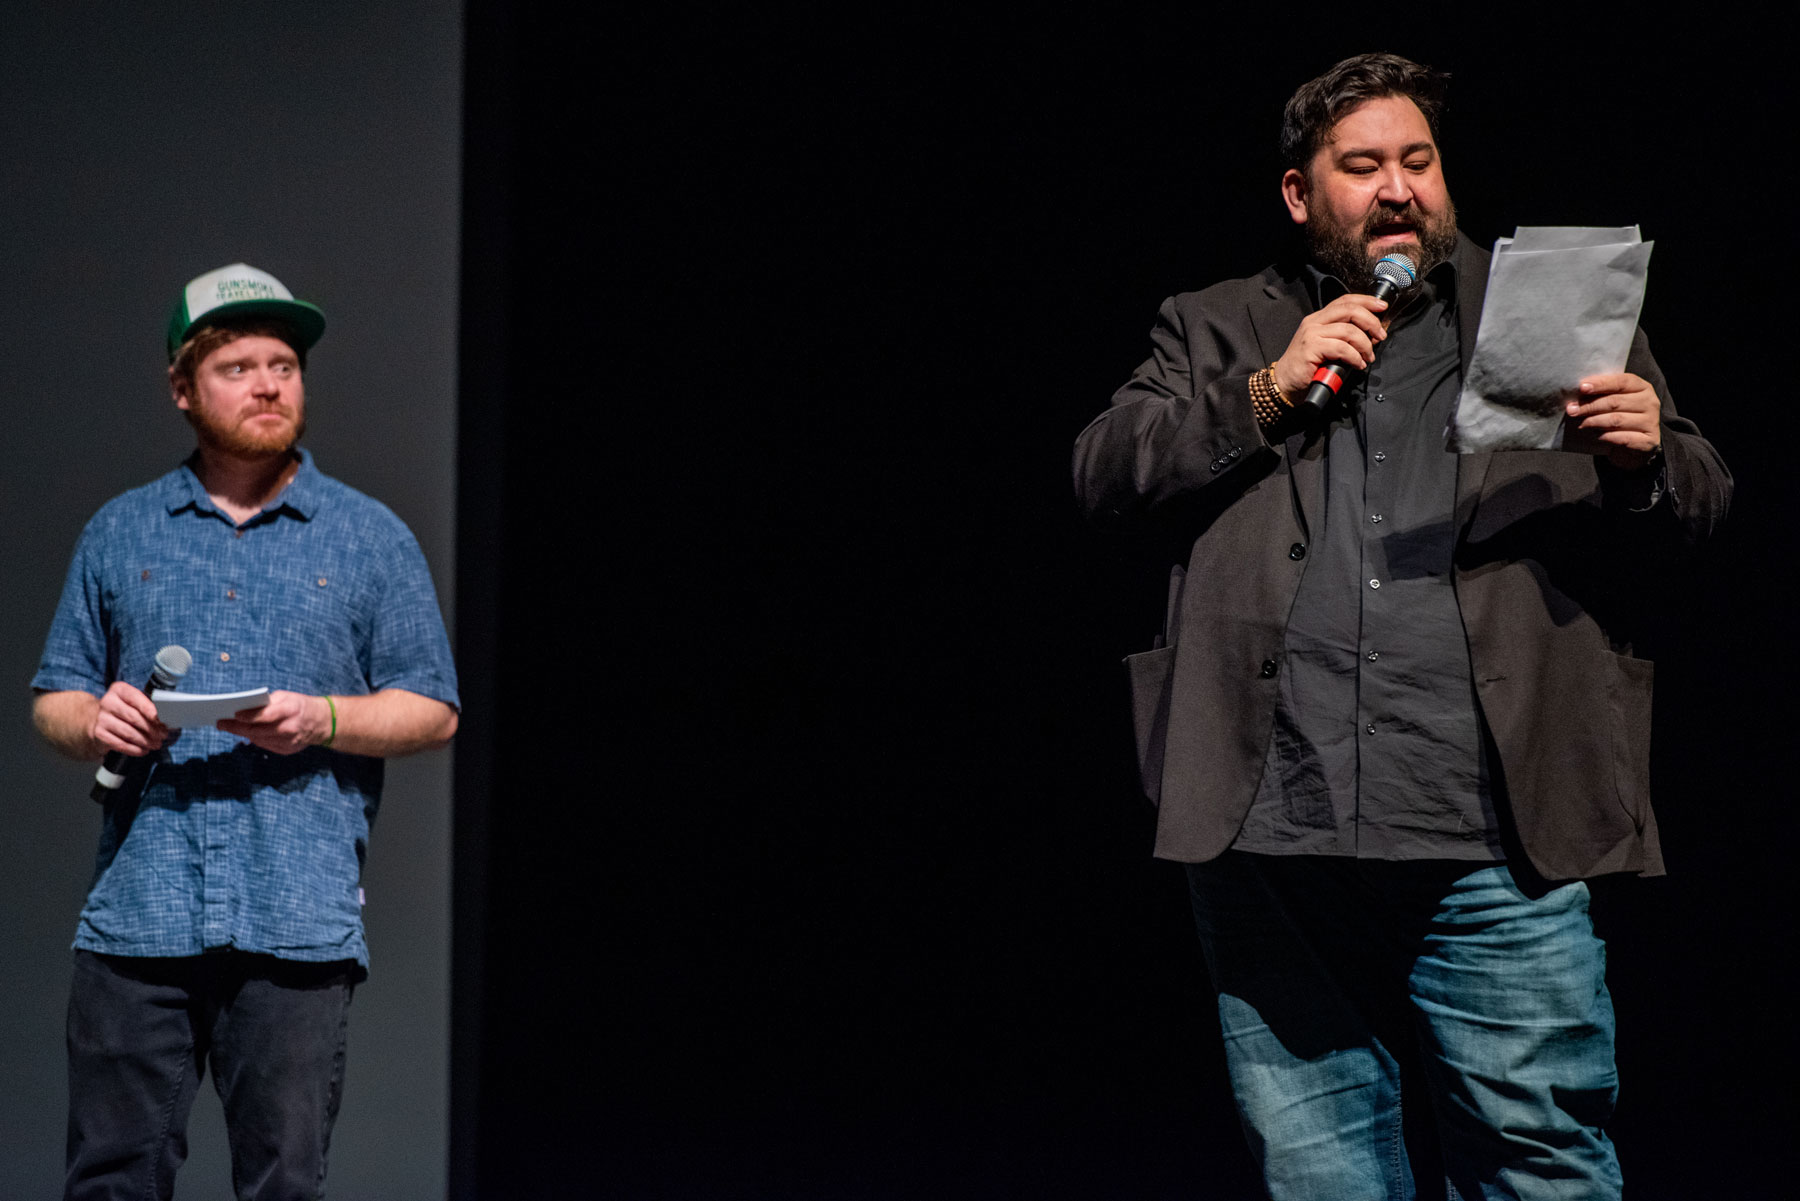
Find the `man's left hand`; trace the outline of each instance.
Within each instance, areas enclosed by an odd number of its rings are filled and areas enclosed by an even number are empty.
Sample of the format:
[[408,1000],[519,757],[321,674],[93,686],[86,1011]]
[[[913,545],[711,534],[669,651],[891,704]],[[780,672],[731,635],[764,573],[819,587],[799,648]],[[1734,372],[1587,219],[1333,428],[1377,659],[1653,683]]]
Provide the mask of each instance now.
[[258,709],[241,711],[232,718],[217,721],[217,729],[245,738],[255,746],[275,754],[288,755],[325,741],[330,735],[330,712],[324,697],[281,691],[271,691],[267,703]]
[[1651,384],[1632,373],[1611,373],[1587,377],[1579,381],[1579,398],[1568,402],[1563,450],[1606,456],[1615,467],[1630,470],[1644,466],[1661,446],[1660,399]]

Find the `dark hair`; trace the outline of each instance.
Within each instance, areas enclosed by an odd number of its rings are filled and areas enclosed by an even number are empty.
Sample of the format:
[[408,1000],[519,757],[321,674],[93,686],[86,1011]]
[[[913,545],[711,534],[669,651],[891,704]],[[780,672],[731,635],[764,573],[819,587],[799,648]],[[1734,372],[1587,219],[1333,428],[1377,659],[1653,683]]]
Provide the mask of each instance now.
[[1445,106],[1449,75],[1391,53],[1369,53],[1343,60],[1318,77],[1300,86],[1288,101],[1283,114],[1280,147],[1284,167],[1306,171],[1316,151],[1327,142],[1336,123],[1355,107],[1368,100],[1397,95],[1412,99],[1425,118],[1434,141],[1439,139],[1439,120]]
[[183,392],[192,392],[197,367],[214,351],[244,337],[253,336],[273,337],[289,345],[294,351],[301,369],[305,369],[306,352],[303,340],[293,328],[285,323],[265,316],[245,316],[234,320],[227,318],[193,328],[178,349],[170,369],[171,379]]

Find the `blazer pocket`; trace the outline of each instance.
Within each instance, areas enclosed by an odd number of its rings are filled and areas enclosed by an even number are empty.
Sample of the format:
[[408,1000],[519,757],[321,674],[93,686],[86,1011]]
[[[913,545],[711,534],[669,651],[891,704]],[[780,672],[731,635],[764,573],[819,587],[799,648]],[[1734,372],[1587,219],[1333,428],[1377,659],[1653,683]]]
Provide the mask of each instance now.
[[1147,799],[1154,805],[1160,802],[1165,747],[1169,718],[1176,647],[1165,646],[1125,658],[1141,787]]

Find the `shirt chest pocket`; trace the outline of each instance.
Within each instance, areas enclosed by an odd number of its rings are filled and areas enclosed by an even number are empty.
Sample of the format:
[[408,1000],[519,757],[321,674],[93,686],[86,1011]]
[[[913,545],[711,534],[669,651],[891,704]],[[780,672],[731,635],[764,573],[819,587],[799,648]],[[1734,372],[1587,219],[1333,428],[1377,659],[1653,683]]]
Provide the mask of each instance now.
[[118,647],[127,658],[152,656],[164,646],[182,645],[199,660],[206,648],[196,645],[211,624],[207,615],[221,594],[203,569],[180,559],[156,559],[128,564],[111,582],[106,601]]
[[258,605],[273,668],[313,691],[349,690],[366,680],[372,606],[367,581],[355,572],[325,560],[269,571],[260,588]]

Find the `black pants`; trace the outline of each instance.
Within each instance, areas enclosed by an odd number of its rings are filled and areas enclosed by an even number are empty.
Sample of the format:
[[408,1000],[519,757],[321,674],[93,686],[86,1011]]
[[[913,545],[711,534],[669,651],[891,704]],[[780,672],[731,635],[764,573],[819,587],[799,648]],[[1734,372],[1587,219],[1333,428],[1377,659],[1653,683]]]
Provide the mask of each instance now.
[[353,962],[301,963],[232,952],[188,958],[126,958],[76,951],[68,1019],[69,1093],[66,1200],[169,1198],[187,1150],[186,1119],[209,1061],[224,1109],[232,1159],[233,1195],[245,1201],[283,1201],[321,1195],[330,1133],[339,1107],[344,1071],[346,1024],[357,967]]

